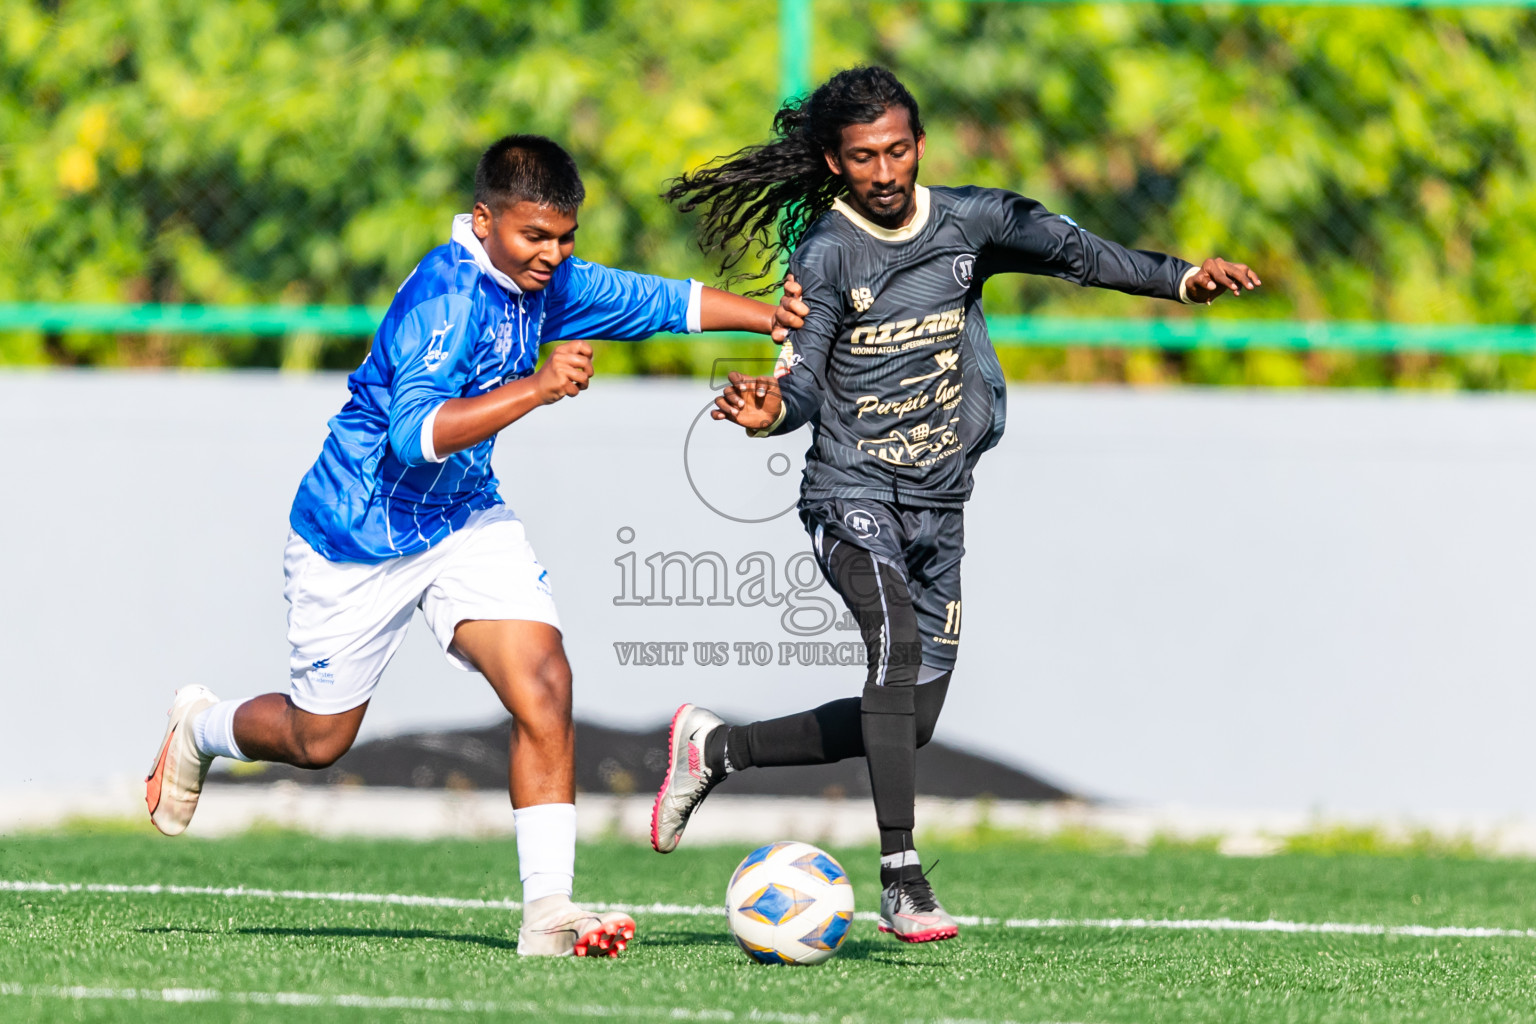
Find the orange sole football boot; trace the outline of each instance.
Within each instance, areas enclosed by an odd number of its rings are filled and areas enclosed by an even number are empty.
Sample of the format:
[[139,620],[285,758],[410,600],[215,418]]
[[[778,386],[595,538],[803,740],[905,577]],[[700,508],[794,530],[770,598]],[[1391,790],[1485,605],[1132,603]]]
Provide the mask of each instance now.
[[151,821],[159,831],[168,836],[179,835],[187,829],[196,808],[205,777],[213,758],[201,755],[196,748],[193,736],[193,723],[197,714],[218,702],[219,698],[206,688],[194,685],[179,689],[168,712],[169,724],[146,781],[146,801]]

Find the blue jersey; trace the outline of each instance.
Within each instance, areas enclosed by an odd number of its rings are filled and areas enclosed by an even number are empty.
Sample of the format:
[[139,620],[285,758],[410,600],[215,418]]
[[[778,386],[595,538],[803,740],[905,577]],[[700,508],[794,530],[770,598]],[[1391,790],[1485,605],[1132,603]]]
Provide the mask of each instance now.
[[664,331],[699,331],[700,284],[626,272],[572,258],[562,262],[543,291],[526,293],[491,264],[466,215],[456,217],[450,242],[429,252],[397,291],[362,365],[348,378],[351,399],[332,420],[320,456],[299,485],[289,523],[316,551],[332,561],[375,563],[425,550],[463,525],[473,512],[503,503],[490,464],[495,437],[450,455],[438,456],[431,440],[437,410],[448,399],[477,396],[534,372],[541,343],[571,339],[636,340]]

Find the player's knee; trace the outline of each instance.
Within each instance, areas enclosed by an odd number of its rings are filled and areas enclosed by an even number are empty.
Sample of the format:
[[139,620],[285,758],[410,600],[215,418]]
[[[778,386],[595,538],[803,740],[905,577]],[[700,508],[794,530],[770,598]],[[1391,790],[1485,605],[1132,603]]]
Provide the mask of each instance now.
[[913,689],[917,746],[922,747],[932,739],[947,692],[950,674],[946,672],[941,675],[916,685]]

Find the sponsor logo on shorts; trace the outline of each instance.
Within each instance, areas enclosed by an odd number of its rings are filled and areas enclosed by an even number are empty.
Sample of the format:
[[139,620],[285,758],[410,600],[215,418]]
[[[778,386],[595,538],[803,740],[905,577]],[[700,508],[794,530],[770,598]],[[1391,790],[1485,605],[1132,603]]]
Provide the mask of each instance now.
[[843,518],[844,525],[858,538],[864,540],[871,539],[878,536],[880,532],[880,527],[877,519],[874,514],[860,509],[852,509],[845,514]]
[[318,684],[334,684],[335,676],[330,667],[330,659],[326,658],[312,662],[311,670],[309,674],[312,681]]
[[548,570],[542,568],[535,584],[546,596],[552,596],[552,590],[548,580]]

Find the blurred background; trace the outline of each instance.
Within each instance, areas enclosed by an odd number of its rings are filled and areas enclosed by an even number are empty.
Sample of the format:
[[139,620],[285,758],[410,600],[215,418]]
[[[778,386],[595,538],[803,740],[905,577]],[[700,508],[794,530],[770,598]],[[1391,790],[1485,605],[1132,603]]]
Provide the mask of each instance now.
[[[1536,11],[1528,4],[1266,4],[604,0],[548,2],[0,2],[0,418],[10,453],[0,528],[27,541],[0,556],[0,679],[12,709],[0,718],[0,787],[89,786],[138,771],[173,686],[202,681],[229,696],[284,686],[280,558],[287,504],[394,289],[467,206],[477,155],[502,133],[545,132],[574,151],[588,186],[578,252],[595,261],[714,282],[714,264],[691,243],[690,222],[656,198],[670,176],[765,138],[778,102],[857,62],[890,65],[918,96],[929,135],[923,182],[1004,186],[1037,198],[1097,233],[1137,247],[1250,262],[1265,280],[1263,292],[1196,310],[1015,276],[988,283],[988,316],[1014,391],[1010,436],[982,465],[971,523],[966,655],[939,738],[1068,796],[1106,803],[1398,815],[1529,815],[1527,624],[1535,612],[1536,276]],[[722,361],[772,356],[750,339],[665,339],[601,347],[595,391],[501,438],[497,469],[559,586],[585,721],[645,733],[685,698],[757,715],[852,691],[856,670],[794,665],[732,670],[692,664],[692,643],[803,640],[764,609],[623,605],[627,555],[716,553],[730,570],[749,551],[770,552],[780,572],[806,543],[787,507],[797,479],[725,436],[695,433]],[[496,721],[491,695],[447,668],[418,629],[372,709],[367,737]],[[40,758],[34,721],[94,708],[93,756],[67,765]],[[718,515],[705,482],[747,465],[758,485],[745,523]],[[623,664],[617,643],[688,642],[677,670]],[[650,785],[628,761],[628,783],[590,783],[618,795]]]
[[[1536,386],[1529,325],[1536,310],[1536,191],[1530,187],[1536,155],[1536,14],[1526,5],[941,2],[873,3],[808,0],[499,3],[93,2],[3,2],[0,119],[1,359],[19,365],[352,368],[365,349],[377,309],[467,202],[475,159],[489,141],[513,129],[551,134],[575,151],[589,186],[580,250],[590,259],[708,278],[712,267],[690,243],[688,222],[655,198],[670,176],[765,137],[777,102],[858,61],[891,65],[920,98],[930,136],[925,180],[1013,187],[1125,244],[1247,260],[1265,272],[1265,297],[1197,315],[1019,277],[992,282],[986,299],[997,323],[1010,373],[1020,380],[1509,388]],[[715,353],[707,346],[659,342],[612,352],[608,372],[700,373]],[[180,333],[187,311],[129,310],[134,303],[215,306],[219,333]],[[1119,318],[1168,317],[1164,333]],[[56,306],[109,303],[115,313]]]

